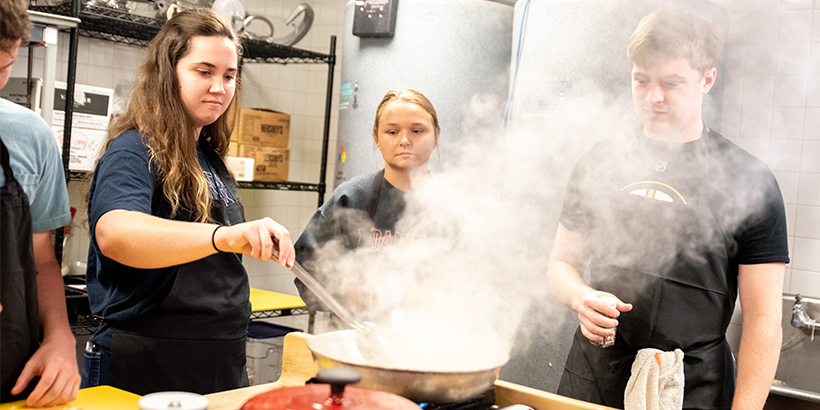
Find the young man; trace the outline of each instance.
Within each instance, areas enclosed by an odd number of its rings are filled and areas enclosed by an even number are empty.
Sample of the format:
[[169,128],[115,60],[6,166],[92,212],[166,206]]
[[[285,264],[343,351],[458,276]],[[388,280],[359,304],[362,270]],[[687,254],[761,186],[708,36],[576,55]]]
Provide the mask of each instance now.
[[[59,265],[56,260],[50,232],[71,222],[68,198],[59,152],[51,130],[43,120],[32,111],[0,98],[0,143],[2,149],[0,179],[0,280],[0,377],[0,402],[27,399],[27,406],[42,407],[64,404],[76,398],[80,381],[75,352],[75,340],[68,324],[63,283]],[[29,26],[26,0],[1,0],[0,5],[0,89],[6,84],[19,47],[28,38]],[[43,331],[40,344],[40,325]]]
[[[762,409],[775,373],[781,342],[781,296],[784,271],[788,258],[785,211],[779,188],[767,166],[703,124],[701,109],[703,98],[715,83],[717,72],[715,65],[722,48],[722,35],[716,27],[687,10],[658,10],[644,17],[630,38],[628,53],[632,67],[633,104],[643,126],[638,135],[601,143],[585,154],[575,167],[568,186],[548,270],[549,285],[560,300],[578,312],[580,326],[575,335],[558,392],[563,395],[615,407],[623,407],[625,390],[638,349],[683,350],[684,377],[683,408],[738,409]],[[743,314],[743,330],[735,377],[735,362],[724,335],[739,293]],[[615,345],[605,348],[594,344],[614,335]],[[618,304],[612,308],[605,299],[613,296]],[[581,278],[587,268],[590,278],[588,283]]]

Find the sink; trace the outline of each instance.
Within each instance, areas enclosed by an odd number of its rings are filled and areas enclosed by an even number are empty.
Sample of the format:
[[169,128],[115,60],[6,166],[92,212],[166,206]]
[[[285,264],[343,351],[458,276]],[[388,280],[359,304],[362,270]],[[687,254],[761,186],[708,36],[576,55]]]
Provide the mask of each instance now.
[[[775,377],[774,387],[797,389],[807,393],[812,393],[820,404],[820,378],[818,374],[820,370],[820,322],[814,328],[814,338],[812,342],[812,326],[802,329],[795,328],[791,323],[792,319],[792,311],[795,301],[795,296],[783,295],[783,343],[781,349],[780,359]],[[801,302],[809,318],[820,319],[820,299],[803,297]],[[774,393],[780,389],[774,389]]]
[[[812,341],[811,329],[799,329],[792,326],[792,310],[795,300],[795,295],[783,295],[782,302],[783,313],[781,322],[783,334],[783,342],[774,382],[770,391],[770,402],[773,395],[801,402],[820,403],[820,377],[817,376],[820,371],[820,322],[815,330],[814,340]],[[727,339],[733,351],[737,355],[740,340],[742,313],[738,304],[727,332]],[[812,318],[820,321],[820,299],[803,297],[801,301],[807,315]],[[791,405],[783,408],[796,408]],[[766,408],[776,408],[768,405]]]

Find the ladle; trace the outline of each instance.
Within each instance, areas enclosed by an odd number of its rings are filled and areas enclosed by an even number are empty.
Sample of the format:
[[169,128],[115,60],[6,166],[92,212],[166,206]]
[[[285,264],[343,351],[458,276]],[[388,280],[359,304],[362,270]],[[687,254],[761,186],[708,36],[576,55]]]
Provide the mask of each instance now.
[[[384,352],[386,340],[384,335],[375,323],[369,322],[364,322],[355,318],[351,312],[347,309],[319,282],[296,260],[290,269],[295,275],[332,313],[336,315],[345,323],[357,332],[356,343],[364,358],[371,360],[378,360]],[[279,243],[277,239],[273,237],[274,243],[272,254],[273,258],[278,261],[279,253]]]

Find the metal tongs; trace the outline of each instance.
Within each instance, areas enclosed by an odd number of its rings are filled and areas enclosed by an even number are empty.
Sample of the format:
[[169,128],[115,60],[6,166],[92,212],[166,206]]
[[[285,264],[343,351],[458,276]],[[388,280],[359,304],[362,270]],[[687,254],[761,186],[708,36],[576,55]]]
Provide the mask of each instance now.
[[[342,321],[355,330],[357,334],[356,340],[357,346],[364,357],[368,359],[375,360],[381,357],[384,352],[386,340],[384,335],[377,325],[371,322],[364,322],[355,318],[351,312],[347,309],[319,282],[305,269],[301,265],[298,261],[294,261],[293,265],[290,269],[295,275],[331,312],[339,317]],[[274,243],[272,252],[272,256],[275,260],[279,261],[279,243],[277,239],[273,237]]]

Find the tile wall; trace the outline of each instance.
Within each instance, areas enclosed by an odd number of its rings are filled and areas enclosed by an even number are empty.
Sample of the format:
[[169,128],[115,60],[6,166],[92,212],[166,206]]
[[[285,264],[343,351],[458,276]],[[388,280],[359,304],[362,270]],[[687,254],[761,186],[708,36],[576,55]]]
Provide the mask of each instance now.
[[778,179],[786,205],[791,262],[787,267],[783,293],[820,296],[820,0],[729,0],[720,2],[730,11],[730,30],[727,36],[726,56],[727,60],[722,133],[756,156],[767,162]]

